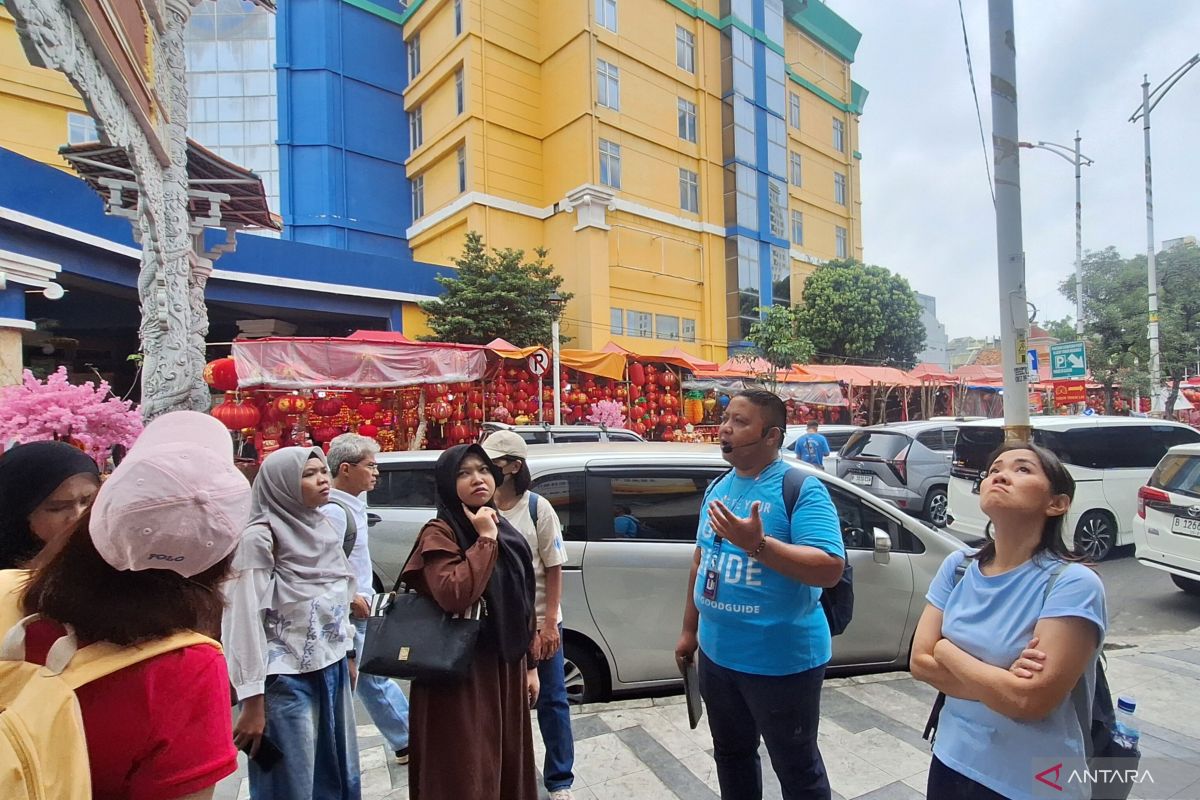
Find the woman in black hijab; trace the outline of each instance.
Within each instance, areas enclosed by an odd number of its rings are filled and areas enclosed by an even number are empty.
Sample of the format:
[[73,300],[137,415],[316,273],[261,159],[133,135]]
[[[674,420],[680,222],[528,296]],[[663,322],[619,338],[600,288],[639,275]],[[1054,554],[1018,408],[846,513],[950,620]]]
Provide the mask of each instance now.
[[0,456],[0,569],[22,568],[49,543],[70,531],[91,505],[100,485],[98,468],[94,460],[75,447],[59,441],[42,441],[14,446]]
[[411,800],[532,800],[537,797],[530,715],[538,690],[536,663],[528,654],[534,631],[534,576],[531,552],[523,536],[497,513],[492,500],[500,473],[479,445],[460,445],[443,452],[436,465],[437,518],[427,523],[403,572],[405,583],[436,601],[448,613],[463,613],[482,597],[488,607],[468,678],[462,682],[433,684],[416,681],[411,687],[409,792]]

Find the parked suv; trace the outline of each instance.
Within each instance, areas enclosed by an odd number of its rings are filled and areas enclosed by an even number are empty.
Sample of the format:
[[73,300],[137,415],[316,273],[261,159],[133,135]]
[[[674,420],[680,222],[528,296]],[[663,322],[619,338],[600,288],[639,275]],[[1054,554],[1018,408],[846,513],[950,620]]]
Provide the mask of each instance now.
[[839,453],[837,470],[840,477],[910,513],[921,515],[937,528],[945,527],[948,521],[948,488],[951,460],[959,423],[955,421],[921,421],[873,426],[861,429],[850,438]]
[[635,432],[623,429],[611,429],[604,426],[564,425],[555,426],[547,424],[515,426],[497,422],[485,422],[482,426],[480,443],[493,433],[500,430],[509,430],[517,433],[528,444],[603,442],[640,442],[645,440]]
[[1158,464],[1145,486],[1139,487],[1136,516],[1132,519],[1136,559],[1141,563],[1169,573],[1173,582],[1189,594],[1200,595],[1200,444],[1173,446]]
[[[568,691],[573,701],[596,701],[616,692],[674,687],[681,681],[672,655],[681,623],[702,498],[710,483],[730,469],[716,446],[670,443],[530,446],[531,489],[547,500],[560,519],[569,559],[563,573],[564,640]],[[846,633],[834,639],[833,672],[906,669],[911,642],[929,584],[946,555],[964,546],[957,539],[926,527],[891,506],[842,481],[788,459],[793,468],[816,474],[824,481],[836,506],[855,581],[856,613]],[[380,478],[377,488],[368,495],[369,513],[377,522],[371,529],[371,549],[378,585],[391,587],[423,524],[435,515],[433,469],[438,452],[379,453]],[[629,535],[628,517],[636,523]],[[615,523],[622,516],[621,534]]]
[[[1132,522],[1137,508],[1139,488],[1145,484],[1169,448],[1177,445],[1200,442],[1200,431],[1178,422],[1147,418],[1083,415],[1075,416],[1036,416],[1031,419],[1033,442],[1056,453],[1076,482],[1075,497],[1063,523],[1064,544],[1093,561],[1103,560],[1114,547],[1133,543]],[[1003,420],[996,419],[961,425],[954,453],[950,489],[950,511],[956,533],[982,537],[988,520],[979,507],[979,489],[988,456],[1004,441]]]

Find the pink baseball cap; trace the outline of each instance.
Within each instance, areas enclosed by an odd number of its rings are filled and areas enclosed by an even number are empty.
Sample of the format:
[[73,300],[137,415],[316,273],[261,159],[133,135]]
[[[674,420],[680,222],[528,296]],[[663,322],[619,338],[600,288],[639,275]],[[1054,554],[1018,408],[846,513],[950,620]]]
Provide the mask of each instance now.
[[123,461],[102,485],[92,507],[89,530],[94,546],[107,563],[119,570],[168,569],[186,577],[197,575],[218,563],[236,547],[246,526],[250,511],[251,485],[234,466],[232,441],[228,430],[212,416],[192,411],[177,411],[160,416],[147,425]]

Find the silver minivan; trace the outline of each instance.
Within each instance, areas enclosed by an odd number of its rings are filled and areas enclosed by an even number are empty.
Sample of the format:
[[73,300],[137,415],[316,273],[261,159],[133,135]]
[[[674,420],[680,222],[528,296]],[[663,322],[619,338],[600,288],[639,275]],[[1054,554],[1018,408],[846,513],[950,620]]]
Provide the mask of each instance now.
[[[611,444],[530,446],[528,463],[533,477],[532,490],[548,500],[561,520],[569,558],[563,584],[564,638],[569,693],[576,702],[601,700],[616,692],[674,687],[680,680],[672,654],[680,629],[702,498],[709,484],[729,469],[718,448],[711,445]],[[815,473],[825,482],[837,508],[855,579],[855,615],[846,633],[834,639],[833,673],[904,669],[928,584],[947,554],[964,546],[957,539],[932,529],[850,484],[789,459],[794,468]],[[372,553],[379,585],[390,588],[423,523],[434,516],[433,452],[379,454],[380,484],[369,496]],[[616,517],[632,516],[637,522],[633,536],[617,534]]]

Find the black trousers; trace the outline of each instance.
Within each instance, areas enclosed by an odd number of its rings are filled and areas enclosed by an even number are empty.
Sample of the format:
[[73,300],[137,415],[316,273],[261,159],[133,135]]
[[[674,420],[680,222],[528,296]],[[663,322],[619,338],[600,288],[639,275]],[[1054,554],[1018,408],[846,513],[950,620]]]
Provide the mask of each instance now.
[[722,800],[762,800],[762,773],[758,750],[761,738],[765,743],[781,787],[784,800],[830,800],[831,789],[817,742],[820,713],[820,694],[825,671],[824,665],[804,672],[781,676],[754,675],[727,669],[714,663],[700,651],[698,667],[700,686],[714,743],[714,754]]
[[928,779],[926,796],[927,800],[1008,800],[1004,796],[965,776],[942,763],[934,756],[931,762]]

